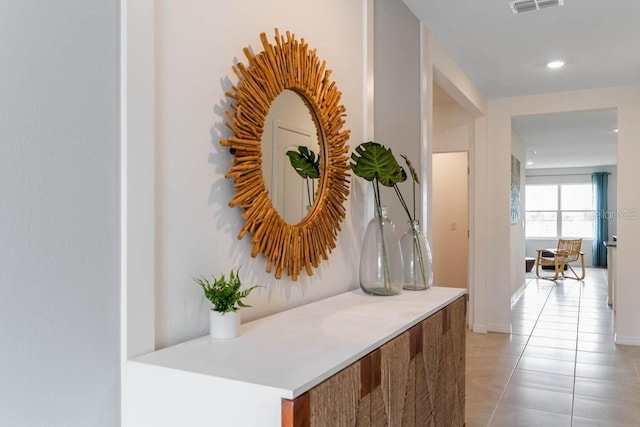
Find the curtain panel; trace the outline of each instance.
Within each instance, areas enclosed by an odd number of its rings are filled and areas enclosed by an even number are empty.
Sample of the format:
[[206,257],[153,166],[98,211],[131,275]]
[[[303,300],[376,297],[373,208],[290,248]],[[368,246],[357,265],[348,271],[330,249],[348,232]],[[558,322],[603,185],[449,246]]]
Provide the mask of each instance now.
[[594,267],[607,267],[607,250],[604,243],[608,238],[608,215],[607,208],[608,178],[609,172],[597,172],[592,174],[592,180],[594,199],[594,211],[595,215],[594,222],[594,232],[592,262]]

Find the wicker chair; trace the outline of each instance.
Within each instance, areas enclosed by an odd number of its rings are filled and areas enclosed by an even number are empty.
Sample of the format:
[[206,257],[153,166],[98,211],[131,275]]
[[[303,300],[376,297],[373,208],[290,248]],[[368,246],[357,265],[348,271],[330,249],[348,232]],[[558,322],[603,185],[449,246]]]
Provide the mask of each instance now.
[[[557,280],[561,274],[564,279],[565,277],[564,271],[568,267],[574,275],[576,280],[583,280],[585,276],[584,255],[581,251],[581,247],[582,239],[559,239],[557,249],[541,249],[537,250],[536,265],[536,277],[551,280]],[[541,266],[550,266],[554,267],[555,272],[554,276],[541,276],[539,270]],[[581,261],[582,274],[579,276],[569,263],[579,260]]]

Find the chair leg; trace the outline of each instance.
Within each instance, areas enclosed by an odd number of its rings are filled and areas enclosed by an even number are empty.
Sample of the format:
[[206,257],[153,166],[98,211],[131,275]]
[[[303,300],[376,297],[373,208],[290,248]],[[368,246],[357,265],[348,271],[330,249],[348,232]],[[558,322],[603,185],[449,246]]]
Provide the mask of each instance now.
[[585,275],[584,254],[580,254],[581,260],[581,275],[579,276],[575,270],[574,270],[570,264],[567,264],[568,266],[571,270],[576,279],[577,280],[582,281],[585,277]]
[[570,264],[567,264],[569,268],[575,277],[576,280],[581,280],[576,272]]
[[558,262],[557,257],[554,261],[555,269],[555,274],[553,278],[551,280],[555,281],[558,279],[560,272],[560,268],[564,269],[564,265]]
[[[540,274],[540,272],[541,250],[537,252],[536,261],[536,277],[539,278],[547,280],[556,281],[558,278],[560,273],[559,272],[559,266],[557,262],[557,260],[555,260],[554,265],[555,272],[554,276],[544,276]],[[561,264],[560,268],[564,269],[564,264]]]

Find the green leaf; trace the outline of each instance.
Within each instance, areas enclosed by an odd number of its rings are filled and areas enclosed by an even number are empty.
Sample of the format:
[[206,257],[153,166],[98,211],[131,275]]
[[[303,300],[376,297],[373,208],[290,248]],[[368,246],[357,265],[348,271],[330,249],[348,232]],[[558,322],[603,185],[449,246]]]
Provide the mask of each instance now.
[[413,181],[417,183],[417,184],[421,184],[419,178],[415,169],[406,155],[402,154],[401,156],[405,161],[412,177]]
[[319,178],[319,166],[320,158],[312,151],[308,149],[308,147],[300,145],[302,146],[298,146],[298,151],[291,150],[286,152],[286,154],[289,158],[292,166],[297,173],[303,178]]
[[261,287],[256,285],[241,291],[241,283],[239,275],[239,268],[230,272],[228,281],[223,273],[218,279],[214,275],[212,283],[203,276],[191,278],[200,285],[203,290],[205,296],[213,305],[213,310],[223,313],[236,311],[238,307],[251,307],[241,301],[247,297],[254,288]]
[[351,155],[351,168],[356,175],[368,181],[377,181],[384,186],[391,187],[398,183],[406,180],[407,176],[405,171],[398,163],[391,150],[378,143],[370,141],[360,144]]

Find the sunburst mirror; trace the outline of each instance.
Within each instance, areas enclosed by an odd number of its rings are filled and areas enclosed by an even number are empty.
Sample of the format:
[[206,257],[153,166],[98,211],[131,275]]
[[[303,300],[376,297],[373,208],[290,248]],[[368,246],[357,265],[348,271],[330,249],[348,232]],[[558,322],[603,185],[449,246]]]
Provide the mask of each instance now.
[[[225,112],[233,135],[219,143],[230,148],[235,157],[225,178],[234,179],[235,193],[229,205],[243,208],[244,223],[237,237],[241,240],[247,232],[251,234],[252,258],[261,253],[267,258],[266,272],[274,271],[277,279],[285,272],[295,281],[303,269],[309,276],[322,260],[326,260],[335,245],[341,222],[345,216],[344,203],[349,193],[348,154],[349,130],[343,129],[345,122],[345,107],[340,103],[341,93],[330,78],[331,70],[326,69],[326,62],[319,59],[315,49],[310,49],[304,39],[297,40],[288,30],[284,36],[275,29],[275,44],[270,44],[264,32],[259,36],[264,50],[255,55],[249,47],[243,50],[248,61],[247,65],[239,63],[232,68],[239,81],[226,95],[231,99],[230,109]],[[286,220],[274,205],[275,186],[267,185],[265,178],[274,175],[263,170],[266,163],[264,143],[266,121],[274,100],[285,91],[291,91],[298,95],[308,110],[318,151],[316,161],[318,173],[311,191],[307,180],[308,205],[299,218]],[[301,152],[301,147],[308,147],[294,143],[288,150]],[[281,167],[295,168],[293,159],[289,165],[288,160]]]

